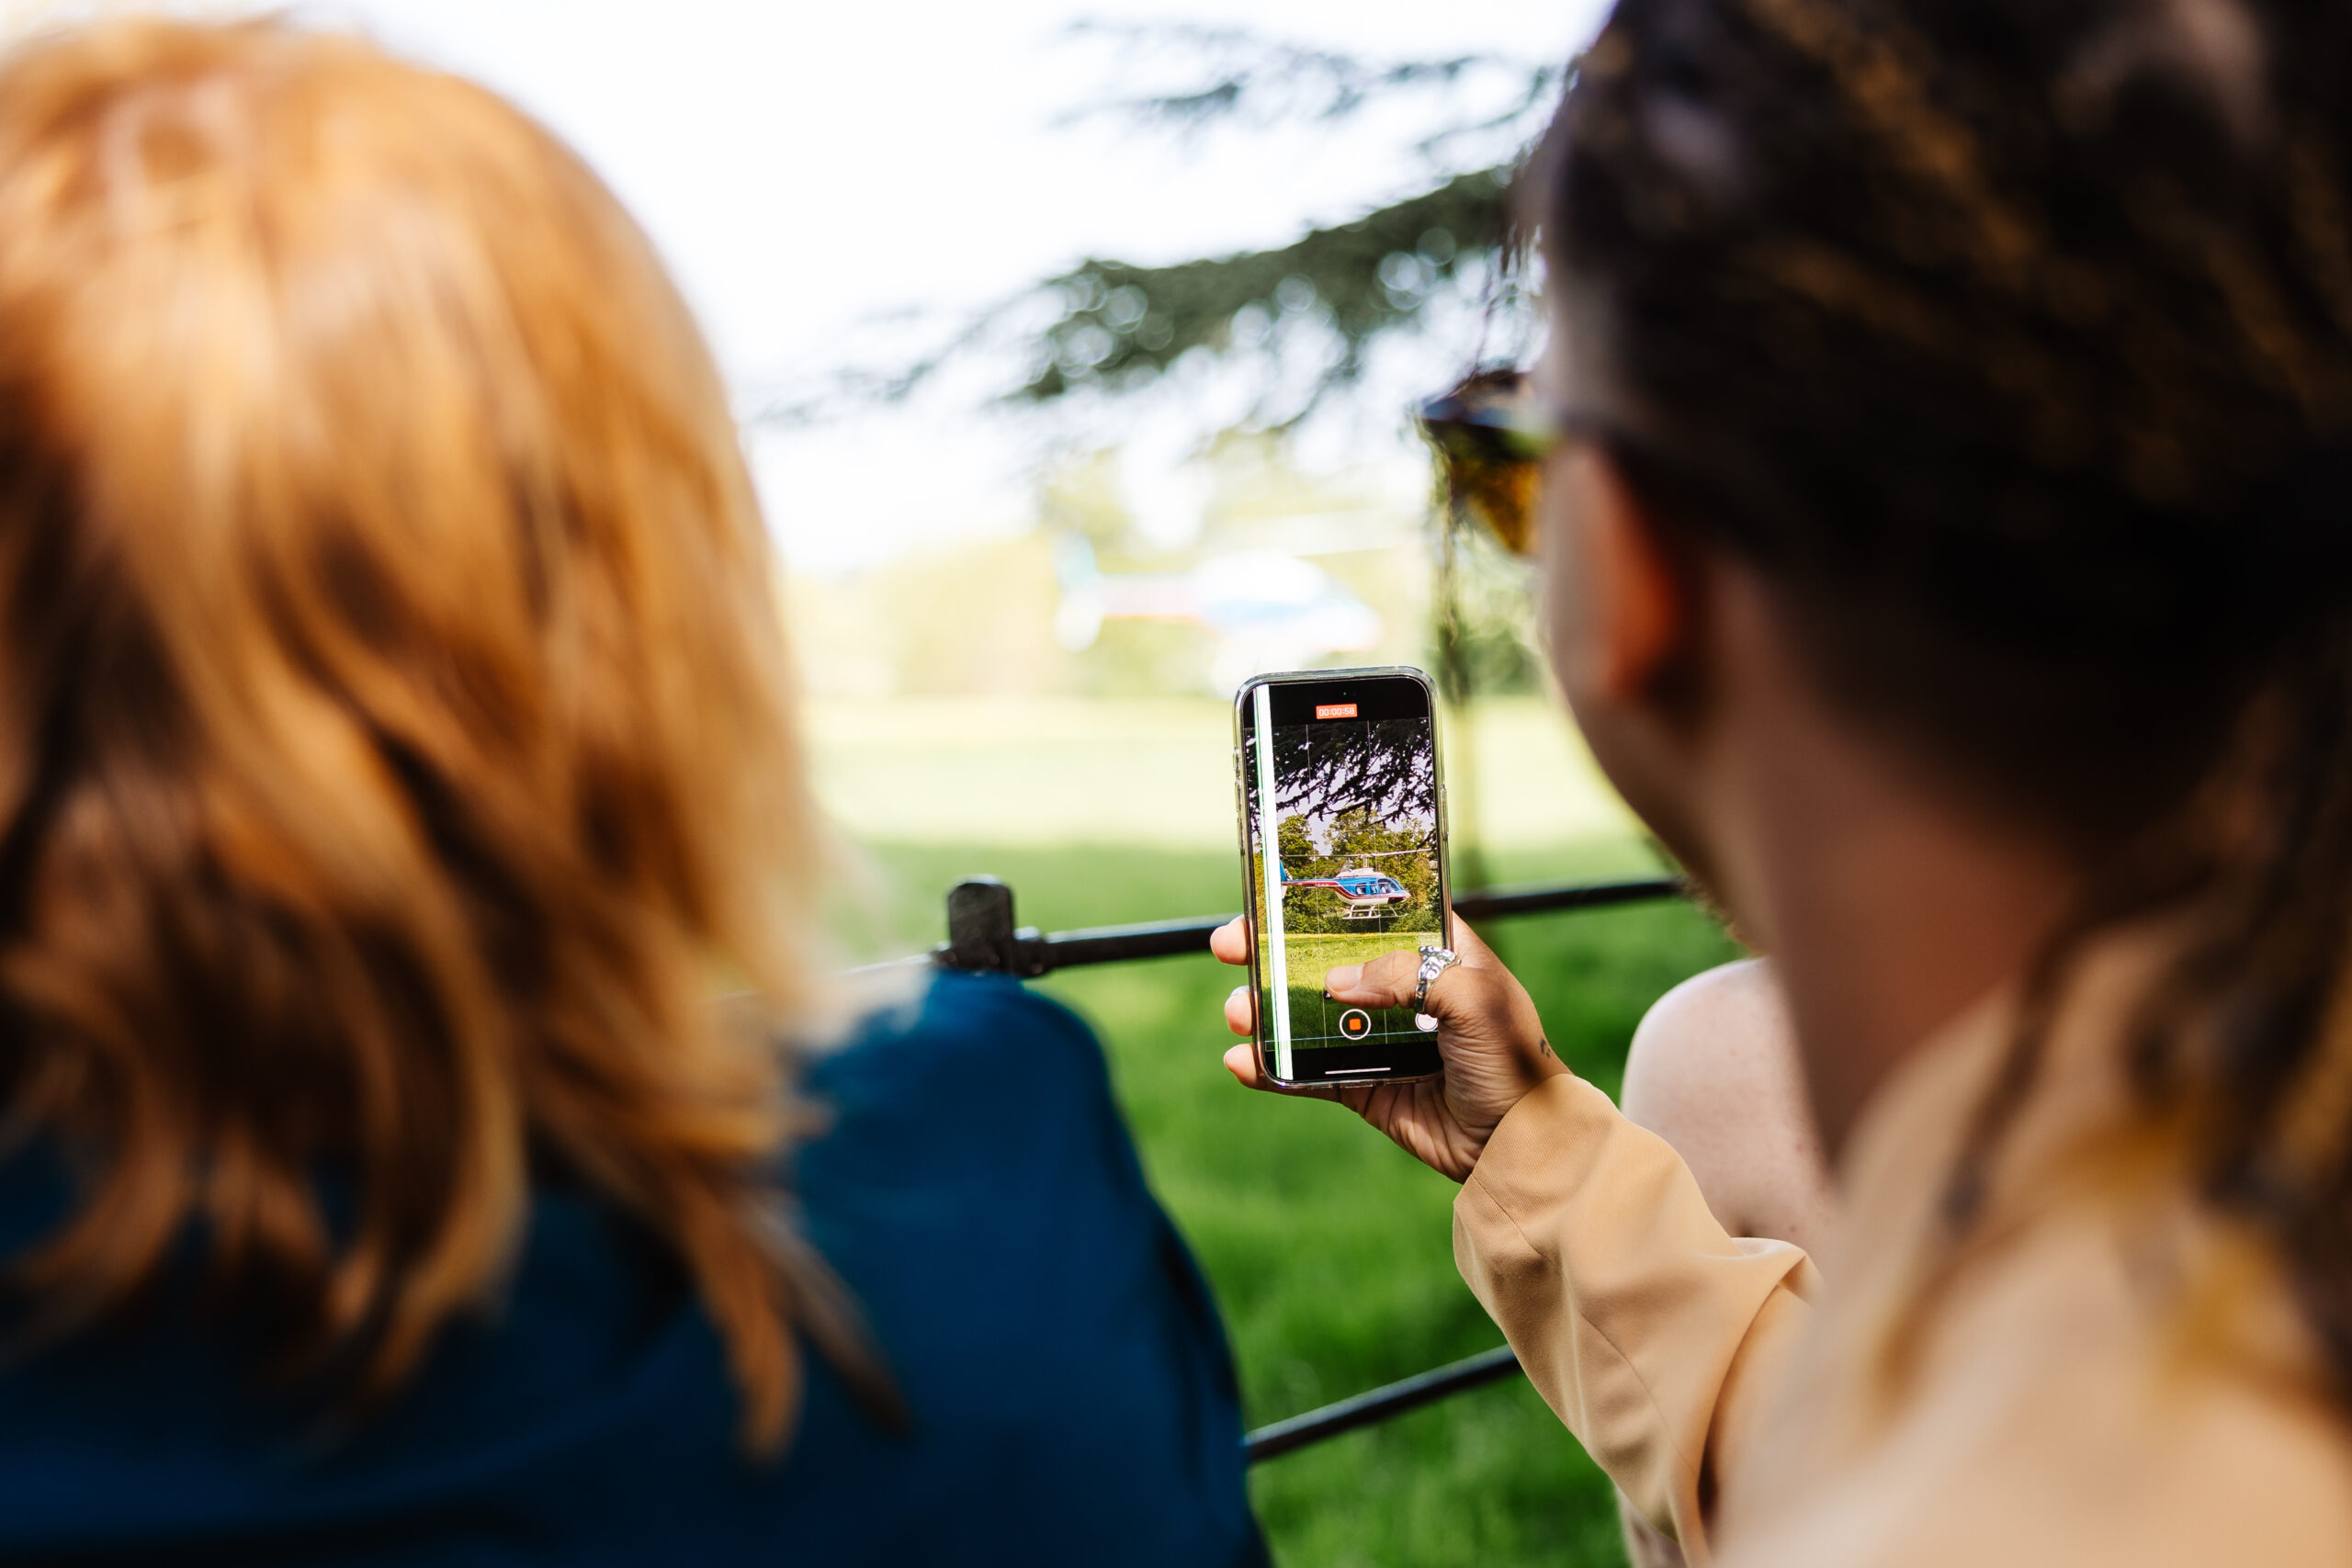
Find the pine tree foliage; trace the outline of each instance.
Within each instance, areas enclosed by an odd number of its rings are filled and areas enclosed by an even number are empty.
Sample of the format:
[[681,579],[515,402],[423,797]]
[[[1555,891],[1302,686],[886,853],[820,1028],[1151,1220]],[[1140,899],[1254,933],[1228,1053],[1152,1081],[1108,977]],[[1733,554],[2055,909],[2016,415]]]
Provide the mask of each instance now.
[[1474,261],[1489,264],[1506,237],[1509,164],[1455,175],[1432,189],[1340,224],[1314,229],[1286,246],[1153,267],[1094,259],[1045,283],[1063,301],[1062,314],[1041,335],[1035,368],[1019,394],[1033,400],[1050,400],[1083,384],[1122,389],[1196,347],[1224,353],[1248,333],[1249,311],[1260,312],[1259,331],[1276,319],[1317,310],[1339,336],[1342,351],[1325,374],[1327,382],[1345,382],[1359,373],[1365,346],[1378,334],[1412,320],[1435,289]]
[[[1515,164],[1506,163],[1454,174],[1427,189],[1345,222],[1313,229],[1286,246],[1152,266],[1094,258],[1041,285],[1060,302],[1060,313],[1040,333],[1020,398],[1045,402],[1083,387],[1120,391],[1144,383],[1193,348],[1218,353],[1247,346],[1272,322],[1314,312],[1336,333],[1340,348],[1319,380],[1323,389],[1355,379],[1373,339],[1413,321],[1443,287],[1466,271],[1496,280],[1509,230],[1508,192]],[[1220,121],[1340,120],[1398,93],[1453,87],[1474,73],[1502,73],[1513,85],[1500,111],[1469,121],[1449,120],[1420,141],[1419,153],[1441,165],[1456,142],[1520,126],[1557,94],[1566,71],[1477,53],[1434,60],[1380,60],[1262,37],[1246,29],[1175,25],[1118,27],[1094,22],[1079,30],[1110,35],[1139,52],[1190,54],[1200,75],[1172,89],[1114,99],[1070,118],[1109,116],[1193,132]]]
[[1439,59],[1374,60],[1350,51],[1267,37],[1250,28],[1180,22],[1119,22],[1093,18],[1072,26],[1071,36],[1108,39],[1136,57],[1184,57],[1198,73],[1193,80],[1171,89],[1126,95],[1062,117],[1067,123],[1110,116],[1187,130],[1238,118],[1261,125],[1297,119],[1338,120],[1404,90],[1452,87],[1476,73],[1497,70],[1525,82],[1518,99],[1497,116],[1465,126],[1446,126],[1423,142],[1424,152],[1468,132],[1510,125],[1554,96],[1563,73],[1555,67],[1530,68],[1519,60],[1477,51]]
[[[1199,74],[1169,90],[1113,98],[1063,118],[1067,123],[1105,117],[1194,134],[1220,123],[1337,122],[1400,94],[1451,88],[1476,73],[1505,81],[1500,109],[1465,118],[1442,115],[1416,150],[1433,171],[1430,186],[1348,220],[1316,228],[1278,247],[1148,266],[1115,258],[1091,258],[978,312],[924,355],[888,367],[838,367],[820,390],[779,396],[752,412],[754,422],[786,425],[818,423],[844,402],[898,402],[926,386],[954,361],[1009,353],[1024,367],[1008,400],[1035,407],[1083,389],[1119,394],[1146,385],[1190,351],[1222,355],[1251,348],[1301,319],[1324,322],[1338,344],[1304,406],[1359,377],[1374,339],[1419,321],[1432,302],[1471,283],[1492,309],[1511,310],[1516,284],[1503,265],[1514,162],[1489,163],[1496,135],[1516,141],[1531,116],[1557,95],[1565,70],[1476,53],[1437,60],[1381,61],[1269,39],[1245,29],[1091,23],[1077,30],[1119,39],[1138,54],[1192,58]],[[1466,172],[1454,155],[1476,142],[1487,152]]]

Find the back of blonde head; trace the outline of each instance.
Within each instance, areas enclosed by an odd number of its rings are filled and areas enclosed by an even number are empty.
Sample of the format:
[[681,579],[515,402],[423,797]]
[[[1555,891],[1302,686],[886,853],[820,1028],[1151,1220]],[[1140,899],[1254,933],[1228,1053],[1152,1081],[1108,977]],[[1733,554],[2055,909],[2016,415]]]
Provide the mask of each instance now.
[[[796,1403],[795,1324],[846,1356],[842,1314],[774,1220],[768,1168],[793,1125],[781,1062],[756,1027],[728,1027],[710,998],[747,987],[771,1019],[807,1003],[794,942],[813,857],[763,535],[710,357],[642,235],[575,157],[492,95],[343,39],[270,24],[211,28],[138,21],[35,41],[0,63],[0,1089],[15,1124],[74,1153],[88,1182],[72,1219],[15,1273],[39,1310],[67,1326],[128,1300],[190,1233],[302,1349],[354,1359],[379,1391],[408,1371],[450,1314],[490,1297],[518,1239],[535,1164],[560,1169],[634,1213],[677,1249],[723,1333],[754,1439],[780,1440]],[[352,1216],[331,1226],[319,1181],[348,1182]]]

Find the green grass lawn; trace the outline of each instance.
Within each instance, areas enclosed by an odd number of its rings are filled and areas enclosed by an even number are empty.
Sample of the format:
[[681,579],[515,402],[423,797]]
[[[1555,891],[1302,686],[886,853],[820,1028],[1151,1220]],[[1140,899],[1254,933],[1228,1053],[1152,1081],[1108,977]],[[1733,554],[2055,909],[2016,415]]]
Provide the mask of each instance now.
[[[1040,983],[1099,1029],[1154,1188],[1190,1239],[1217,1292],[1238,1361],[1248,1422],[1254,1427],[1498,1344],[1500,1337],[1456,1275],[1450,1252],[1453,1187],[1337,1107],[1245,1092],[1222,1071],[1221,1002],[1239,974],[1201,956],[1074,971]],[[1623,1563],[1609,1484],[1525,1383],[1514,1379],[1268,1463],[1253,1475],[1253,1500],[1283,1568]],[[1241,875],[1234,855],[1112,848],[956,850],[926,845],[872,848],[884,895],[865,923],[867,942],[937,940],[944,886],[964,873],[992,872],[1015,887],[1020,919],[1049,930],[1236,909]],[[1533,992],[1555,1045],[1575,1070],[1615,1093],[1627,1039],[1645,1006],[1678,979],[1736,953],[1706,917],[1668,905],[1524,919],[1482,931]],[[1497,881],[1620,874],[1649,865],[1636,848],[1615,845],[1533,856],[1491,857]]]
[[[1423,942],[1436,941],[1434,932],[1403,932],[1287,935],[1283,945],[1293,1037],[1305,1048],[1345,1043],[1338,1022],[1346,1007],[1327,999],[1325,978],[1331,968],[1343,964],[1362,964],[1383,953],[1395,951],[1416,952]],[[1383,1013],[1376,1017],[1379,1028],[1400,1031],[1410,1028],[1402,1013]]]

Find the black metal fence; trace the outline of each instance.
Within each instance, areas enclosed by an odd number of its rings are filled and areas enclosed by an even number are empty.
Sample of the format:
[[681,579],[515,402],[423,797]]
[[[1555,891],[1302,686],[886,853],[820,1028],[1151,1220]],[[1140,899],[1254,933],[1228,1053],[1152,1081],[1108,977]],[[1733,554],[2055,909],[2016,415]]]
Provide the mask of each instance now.
[[[1046,933],[1015,925],[1013,889],[993,877],[974,877],[959,883],[947,895],[948,940],[935,950],[931,961],[942,966],[1031,977],[1075,966],[1205,953],[1210,934],[1235,917],[1228,915]],[[1252,1431],[1245,1439],[1250,1463],[1269,1460],[1331,1437],[1389,1419],[1452,1394],[1505,1379],[1521,1370],[1512,1350],[1506,1345]],[[1453,910],[1471,922],[1531,914],[1595,908],[1680,897],[1686,889],[1678,878],[1654,876],[1598,883],[1563,884],[1469,892],[1453,897]]]

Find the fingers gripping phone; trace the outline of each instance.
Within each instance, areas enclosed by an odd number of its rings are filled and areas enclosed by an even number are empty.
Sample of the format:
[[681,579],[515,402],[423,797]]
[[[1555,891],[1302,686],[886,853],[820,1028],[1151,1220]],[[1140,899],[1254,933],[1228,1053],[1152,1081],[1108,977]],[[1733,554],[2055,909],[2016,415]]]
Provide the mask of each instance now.
[[1431,683],[1418,669],[1390,667],[1263,675],[1244,683],[1236,703],[1240,824],[1260,1066],[1263,1077],[1284,1085],[1399,1081],[1433,1075],[1441,1066],[1432,1023],[1406,1008],[1367,1009],[1337,1002],[1325,990],[1324,976],[1335,965],[1363,964],[1385,953],[1445,945],[1446,880],[1442,789]]

